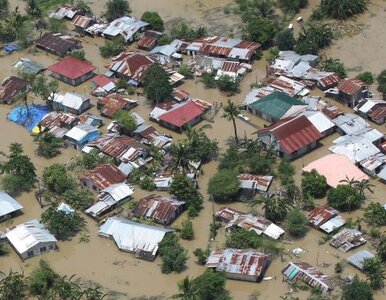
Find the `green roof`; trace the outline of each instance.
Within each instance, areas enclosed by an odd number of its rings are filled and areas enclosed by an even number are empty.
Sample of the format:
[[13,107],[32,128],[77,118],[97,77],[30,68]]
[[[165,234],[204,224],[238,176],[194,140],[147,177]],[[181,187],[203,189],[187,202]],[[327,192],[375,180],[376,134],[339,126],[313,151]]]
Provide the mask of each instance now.
[[305,103],[295,98],[294,98],[283,92],[276,91],[266,96],[257,101],[250,104],[249,107],[253,110],[255,110],[270,116],[274,119],[280,119],[292,106],[299,105],[306,105]]

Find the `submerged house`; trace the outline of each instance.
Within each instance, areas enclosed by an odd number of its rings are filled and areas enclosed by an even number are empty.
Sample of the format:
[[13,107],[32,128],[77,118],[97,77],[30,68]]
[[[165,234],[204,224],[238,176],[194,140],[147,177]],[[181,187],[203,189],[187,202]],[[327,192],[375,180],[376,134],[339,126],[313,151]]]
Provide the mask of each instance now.
[[[44,130],[52,134],[58,138],[63,138],[68,131],[79,123],[79,118],[75,114],[54,111],[45,115],[44,117],[38,125],[38,131]],[[39,128],[40,125],[40,130]]]
[[326,275],[311,265],[305,262],[290,262],[282,271],[283,275],[291,282],[298,280],[302,281],[306,284],[312,287],[317,289],[326,294],[333,290],[335,285],[333,278]]
[[80,180],[81,185],[91,190],[95,191],[99,193],[106,189],[114,184],[122,183],[126,180],[126,175],[121,172],[115,165],[111,164],[103,164],[99,165],[92,170],[85,174]]
[[66,143],[70,146],[74,148],[79,150],[84,146],[94,140],[99,136],[99,132],[97,128],[93,126],[86,124],[80,124],[70,129],[65,135]]
[[273,176],[263,176],[246,173],[243,173],[238,176],[239,182],[240,180],[240,185],[242,192],[248,195],[253,195],[257,192],[267,192],[270,186],[273,179]]
[[103,237],[115,239],[114,240],[117,246],[120,250],[134,254],[134,257],[150,261],[154,260],[158,252],[159,244],[163,239],[165,235],[173,231],[173,230],[161,227],[136,223],[126,219],[118,217],[110,217],[100,228],[98,234]]
[[361,271],[364,271],[363,264],[365,260],[366,259],[370,259],[375,257],[372,253],[367,250],[362,250],[350,256],[346,259],[349,264],[350,264]]
[[72,113],[77,115],[81,114],[90,108],[91,106],[90,98],[84,95],[76,93],[67,92],[65,93],[55,93],[52,98],[52,106],[54,110]]
[[70,20],[72,20],[79,12],[76,8],[75,6],[69,5],[65,5],[59,7],[54,11],[49,14],[49,18],[57,19],[60,20],[64,18]]
[[66,55],[67,53],[78,50],[82,48],[82,44],[80,40],[71,37],[71,36],[60,33],[55,33],[49,32],[44,34],[34,42],[37,47],[52,54],[57,55],[62,57]]
[[366,239],[364,238],[362,233],[359,230],[355,229],[345,228],[338,233],[334,235],[330,241],[330,245],[345,253],[346,252],[350,250],[360,246],[366,243]]
[[123,37],[126,42],[133,42],[136,34],[144,31],[148,28],[150,24],[146,22],[137,19],[133,17],[123,16],[111,22],[105,30],[103,31],[102,36],[107,37],[105,38],[112,39],[119,35]]
[[231,249],[217,250],[213,251],[209,256],[205,265],[207,268],[211,268],[217,271],[224,271],[227,278],[245,281],[256,282],[261,280],[269,264],[270,254],[260,252],[252,250]]
[[259,130],[256,132],[259,139],[265,146],[278,152],[282,156],[292,159],[296,158],[316,148],[318,142],[323,136],[314,125],[310,122],[306,116],[302,115],[296,117],[283,119],[269,126]]
[[3,82],[0,85],[0,101],[1,101],[5,104],[11,104],[13,103],[22,97],[28,90],[28,82],[25,80],[15,76],[12,76],[5,78]]
[[143,124],[139,126],[133,131],[133,136],[143,144],[149,146],[153,145],[154,146],[166,150],[170,147],[172,140],[173,140],[171,136],[160,133],[152,126]]
[[113,118],[115,113],[116,113],[120,110],[129,110],[133,108],[138,105],[138,101],[137,100],[133,100],[126,96],[120,95],[109,95],[98,101],[97,106],[98,110],[99,108],[102,116],[112,119]]
[[53,77],[66,83],[73,86],[76,86],[86,81],[94,76],[94,71],[96,67],[88,63],[76,58],[72,57],[66,57],[60,61],[50,66],[48,69]]
[[310,211],[307,218],[311,226],[315,228],[320,229],[327,233],[330,233],[337,229],[341,227],[346,223],[344,219],[340,216],[340,212],[331,207],[327,203]]
[[6,193],[0,191],[0,222],[11,218],[21,212],[21,210],[23,206],[13,198]]
[[99,97],[105,96],[112,93],[116,90],[116,87],[115,80],[104,75],[98,75],[91,79],[91,86],[92,92],[91,92],[94,96]]
[[134,192],[129,186],[124,183],[116,183],[118,184],[113,184],[102,190],[98,195],[97,202],[87,209],[85,211],[86,214],[88,214],[94,218],[96,218],[130,200],[132,195]]
[[177,200],[175,197],[165,196],[158,195],[152,194],[141,199],[132,211],[134,216],[139,217],[149,218],[156,222],[165,226],[170,225],[183,211],[185,202]]
[[334,98],[346,105],[353,108],[358,104],[360,100],[367,98],[370,96],[369,90],[368,89],[369,85],[361,80],[354,78],[350,79],[343,79],[339,84],[337,88],[333,88],[325,91],[326,96],[329,96]]
[[32,220],[19,225],[18,225],[13,229],[7,232],[6,236],[10,243],[22,259],[25,259],[51,251],[57,248],[57,241],[55,237],[46,229],[44,225],[40,223],[36,220]]
[[34,61],[27,57],[21,57],[23,58],[19,58],[13,65],[13,66],[18,72],[23,73],[31,74],[35,74],[35,75],[45,70],[45,67],[39,63]]

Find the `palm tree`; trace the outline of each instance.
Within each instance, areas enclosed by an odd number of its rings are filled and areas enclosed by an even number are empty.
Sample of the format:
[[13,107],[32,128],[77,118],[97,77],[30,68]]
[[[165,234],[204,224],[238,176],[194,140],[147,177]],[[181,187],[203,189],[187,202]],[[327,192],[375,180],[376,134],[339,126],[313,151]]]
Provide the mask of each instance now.
[[360,181],[356,181],[354,185],[353,186],[357,191],[362,200],[366,199],[365,198],[365,190],[366,190],[373,194],[375,192],[371,189],[375,186],[368,181],[370,180],[364,179]]
[[[27,288],[26,279],[24,275],[17,272],[10,271],[10,273],[6,276],[0,280],[0,299],[13,299],[18,300],[25,299],[25,296]],[[0,272],[2,275],[6,275],[2,272]]]
[[179,142],[172,144],[170,148],[170,153],[174,160],[174,163],[173,168],[175,171],[178,170],[182,170],[182,172],[185,172],[188,168],[189,170],[190,154],[190,150],[188,146],[183,142]]
[[257,198],[253,199],[249,202],[249,206],[253,207],[254,206],[258,205],[263,204],[263,206],[265,217],[273,222],[279,222],[283,221],[288,211],[289,206],[286,201],[288,201],[286,199],[282,199],[273,194],[269,195],[259,195]]
[[349,178],[346,174],[345,179],[338,181],[341,183],[345,183],[351,186],[352,187],[353,187],[360,182],[354,178]]
[[377,253],[380,259],[385,262],[386,260],[386,237],[384,236],[383,236],[377,248]]
[[227,104],[224,108],[224,112],[222,116],[222,118],[224,118],[228,120],[228,121],[232,121],[234,129],[235,139],[237,144],[239,143],[238,139],[236,123],[235,121],[236,117],[240,114],[240,110],[238,106],[233,102],[229,99],[228,98]]
[[199,288],[194,284],[194,280],[190,280],[188,276],[187,276],[179,283],[178,284],[178,288],[180,292],[180,293],[177,294],[172,296],[173,299],[192,300],[196,300],[200,299],[199,294]]

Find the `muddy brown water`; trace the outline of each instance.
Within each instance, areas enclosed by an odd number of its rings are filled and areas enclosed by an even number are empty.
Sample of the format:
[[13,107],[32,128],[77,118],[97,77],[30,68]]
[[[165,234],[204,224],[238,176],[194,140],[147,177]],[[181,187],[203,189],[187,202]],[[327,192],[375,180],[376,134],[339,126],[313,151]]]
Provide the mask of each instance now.
[[[180,241],[189,252],[189,259],[186,270],[180,274],[163,275],[160,270],[160,259],[150,262],[135,259],[132,255],[119,251],[112,240],[97,237],[98,225],[88,217],[86,230],[90,236],[89,243],[80,243],[78,235],[72,241],[58,242],[59,250],[22,262],[12,249],[7,257],[0,257],[0,271],[22,270],[27,274],[33,270],[41,258],[47,260],[59,274],[75,274],[83,279],[97,282],[108,290],[117,292],[117,299],[127,299],[132,297],[161,295],[167,297],[177,292],[177,282],[188,276],[192,277],[201,274],[204,268],[195,263],[192,251],[197,248],[220,248],[225,244],[224,229],[220,229],[215,241],[209,241],[209,225],[212,220],[213,208],[206,191],[209,178],[216,172],[218,162],[214,161],[203,167],[204,174],[199,177],[199,187],[205,198],[204,207],[199,216],[193,220],[195,235],[194,241]],[[258,284],[229,280],[226,286],[234,299],[248,299],[251,294],[255,293],[260,295],[259,299],[279,299],[290,291],[288,285],[282,281],[281,271],[287,262],[296,258],[291,256],[291,251],[298,246],[307,251],[299,258],[317,266],[328,275],[334,276],[334,264],[353,253],[342,254],[327,244],[319,245],[318,241],[325,235],[311,228],[305,237],[284,245],[285,250],[284,261],[277,257],[274,258],[266,274],[275,278]],[[231,1],[213,0],[206,1],[172,0],[158,1],[152,0],[138,1],[130,1],[134,15],[140,16],[142,12],[149,9],[158,11],[168,25],[182,18],[195,25],[205,25],[208,20],[208,11],[215,12],[223,19],[222,7]],[[18,142],[23,144],[25,152],[31,157],[40,176],[44,167],[56,162],[65,163],[77,156],[76,150],[66,149],[56,158],[48,160],[37,157],[34,153],[36,147],[31,136],[24,128],[6,120],[6,115],[12,107],[0,104],[0,151],[7,151],[9,143]],[[355,39],[365,44],[375,40],[377,34],[384,34],[374,18],[381,19],[385,14],[384,10],[377,9],[375,18],[371,6],[369,13],[359,19],[369,25],[366,38],[362,35],[337,41],[329,51],[329,55],[342,58],[349,67],[353,60],[351,52],[355,52],[364,60],[365,53],[356,44],[352,44]],[[47,67],[59,59],[42,51],[33,54],[22,51],[0,58],[1,65],[0,80],[13,73],[12,64],[18,57],[29,56]],[[9,222],[0,224],[0,230],[34,218],[39,219],[42,211],[32,193],[24,193],[16,198],[24,207],[24,214],[13,219]],[[231,123],[223,119],[220,112],[206,131],[211,138],[217,139],[221,148],[225,149],[233,137],[233,128]],[[205,89],[199,81],[188,80],[181,87],[192,95],[210,102],[225,102],[229,97],[215,89]],[[250,84],[264,78],[266,61],[262,59],[254,63],[253,71],[244,78],[241,85],[241,93],[231,97],[234,102],[241,103],[248,92]],[[107,60],[100,58],[98,47],[104,43],[103,39],[85,37],[83,41],[86,57],[103,73]],[[337,136],[336,134],[322,140],[321,147],[294,162],[296,169],[296,181],[300,182],[301,167],[328,153],[327,148]],[[372,180],[375,185],[375,193],[369,197],[369,201],[385,202],[385,186],[378,181]],[[239,137],[252,137],[257,128],[237,119]],[[143,97],[137,97],[141,104],[134,110],[146,119],[151,108]],[[88,81],[76,88],[60,83],[60,90],[88,93],[90,84]],[[99,15],[104,9],[105,0],[92,2],[92,10]],[[184,137],[146,120],[160,131],[171,134],[177,139]],[[381,64],[366,61],[365,67],[376,73]],[[381,54],[383,47],[369,47],[365,57],[372,57],[367,53]],[[257,127],[263,127],[265,121],[246,113]],[[362,275],[350,266],[346,266],[343,275]],[[235,18],[225,18],[226,30],[237,24]],[[244,211],[249,210],[243,203],[233,203],[228,206]],[[134,199],[139,199],[148,193],[137,188],[134,195]],[[357,211],[343,216],[356,218],[362,215],[364,211]],[[10,1],[13,7],[18,5],[21,10],[25,1]],[[309,292],[293,294],[301,299],[306,299]],[[311,11],[307,9],[299,13],[307,19]],[[172,226],[177,226],[187,216],[183,215]],[[351,110],[329,99],[332,104],[337,105],[347,111]],[[383,292],[377,292],[377,299],[385,299]],[[385,125],[375,127],[385,133]],[[368,244],[360,248],[373,250]],[[214,204],[215,210],[224,205]],[[316,200],[319,205],[327,200]],[[318,1],[313,0],[311,2],[313,7]],[[316,89],[312,94],[321,95]],[[95,106],[90,112],[97,113]],[[96,99],[92,97],[92,102],[96,105]],[[381,5],[383,1],[373,1]],[[201,122],[200,127],[209,122]],[[31,96],[30,100],[39,101]],[[279,184],[274,182],[273,187]]]

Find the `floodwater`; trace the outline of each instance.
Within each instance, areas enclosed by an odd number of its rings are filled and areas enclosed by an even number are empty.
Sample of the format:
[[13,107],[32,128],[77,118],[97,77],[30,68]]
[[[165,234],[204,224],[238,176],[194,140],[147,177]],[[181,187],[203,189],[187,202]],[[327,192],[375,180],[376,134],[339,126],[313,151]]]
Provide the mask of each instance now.
[[[196,265],[192,252],[197,248],[221,248],[224,244],[224,228],[220,229],[215,241],[209,241],[209,225],[212,220],[212,212],[222,206],[209,202],[206,191],[209,178],[216,172],[218,162],[214,161],[203,166],[203,174],[199,178],[200,189],[205,198],[204,207],[199,216],[193,220],[195,235],[194,241],[181,241],[182,245],[189,251],[189,258],[186,270],[180,274],[163,275],[160,270],[160,259],[150,262],[139,260],[129,254],[119,251],[112,240],[104,239],[97,236],[98,225],[87,217],[87,232],[90,237],[89,243],[80,243],[78,235],[72,241],[58,242],[59,250],[22,262],[12,249],[8,256],[0,258],[0,271],[22,270],[27,274],[32,271],[41,258],[49,261],[55,270],[61,274],[75,275],[84,279],[97,282],[109,291],[114,291],[117,299],[127,299],[143,296],[161,296],[168,297],[177,292],[177,282],[188,276],[193,277],[203,273],[204,267]],[[281,271],[287,262],[297,258],[291,257],[291,251],[298,246],[307,251],[299,258],[317,266],[328,275],[334,276],[334,264],[353,253],[343,254],[326,244],[319,246],[318,241],[325,235],[311,228],[305,237],[284,245],[286,254],[283,261],[275,256],[266,274],[275,278],[270,281],[264,281],[258,284],[229,280],[226,286],[234,299],[248,299],[253,294],[260,294],[259,299],[279,299],[290,291],[288,285],[282,281]],[[196,1],[183,0],[145,1],[130,1],[134,16],[140,16],[144,10],[157,10],[169,26],[181,18],[194,25],[203,25],[213,29],[226,20],[219,30],[225,33],[239,24],[237,16],[224,16],[222,7],[231,1],[218,0]],[[341,57],[348,67],[354,60],[350,51],[357,53],[369,70],[373,72],[378,72],[377,68],[382,68],[380,63],[366,61],[382,52],[380,35],[384,34],[380,26],[376,28],[374,18],[382,18],[385,13],[383,9],[376,9],[377,17],[373,17],[373,4],[368,14],[360,18],[360,22],[366,23],[367,36],[359,35],[337,41],[328,51],[329,56]],[[44,167],[56,162],[65,163],[76,157],[77,153],[71,149],[65,149],[61,155],[49,161],[35,156],[33,139],[24,128],[6,120],[10,107],[0,104],[0,151],[7,151],[9,143],[18,142],[23,144],[25,152],[31,157],[40,176]],[[188,80],[181,87],[192,95],[212,103],[217,102],[225,103],[228,98],[240,104],[248,92],[250,84],[260,80],[265,76],[266,60],[262,59],[254,63],[253,71],[244,78],[241,85],[241,93],[231,97],[214,89],[207,89],[198,81]],[[12,64],[19,57],[28,56],[48,67],[59,59],[45,52],[29,53],[22,51],[0,59],[1,63],[0,80],[13,73]],[[0,230],[34,218],[39,219],[42,211],[32,192],[19,195],[17,199],[24,207],[24,214],[6,223],[0,224]],[[231,123],[221,118],[221,110],[206,131],[209,136],[217,140],[221,148],[225,149],[229,143],[233,141],[233,128]],[[103,39],[86,37],[82,40],[86,56],[98,69],[102,74],[107,60],[100,58],[98,47],[104,43]],[[296,180],[300,182],[301,167],[328,153],[327,148],[337,136],[336,134],[322,140],[322,145],[316,150],[295,161],[296,171]],[[252,137],[257,128],[263,127],[264,121],[247,113],[255,127],[237,119],[239,137]],[[374,179],[372,183],[376,185],[375,193],[369,197],[369,201],[384,202],[385,186]],[[134,109],[145,119],[151,108],[146,99],[140,96],[140,105]],[[89,82],[74,88],[60,82],[60,91],[89,92]],[[103,11],[106,0],[92,2],[93,11],[98,15]],[[159,130],[171,134],[177,139],[184,137],[148,121]],[[347,266],[344,270],[343,275],[361,275],[354,268]],[[243,203],[233,203],[228,206],[244,211],[249,210]],[[148,193],[137,188],[134,195],[134,199],[139,199]],[[368,47],[370,36],[374,42],[376,34],[379,47]],[[361,45],[367,45],[367,51],[362,51],[360,46],[353,44],[353,40],[363,41]],[[362,215],[361,210],[343,216],[356,218]],[[13,0],[12,5],[22,9],[24,2]],[[306,299],[308,292],[293,294],[301,299]],[[306,18],[310,15],[310,10],[303,10],[300,14]],[[181,216],[173,226],[178,226],[186,216]],[[378,291],[377,299],[384,299],[385,295]],[[385,126],[374,126],[385,133]],[[375,250],[368,244],[361,248]],[[312,7],[319,1],[311,0]],[[316,200],[319,205],[327,200]],[[342,106],[332,100],[328,100],[333,104]],[[97,113],[95,106],[90,112]],[[380,5],[383,1],[373,1]],[[345,111],[350,111],[347,107],[342,107]],[[199,126],[209,123],[203,121]],[[31,96],[30,100],[39,101]],[[317,90],[312,94],[321,94]],[[94,105],[97,99],[92,98]],[[273,188],[279,184],[274,182]],[[71,29],[69,21],[67,26]]]

